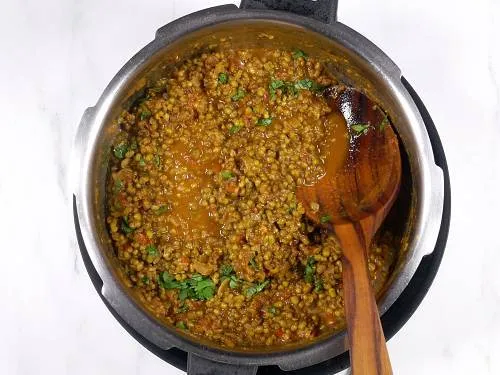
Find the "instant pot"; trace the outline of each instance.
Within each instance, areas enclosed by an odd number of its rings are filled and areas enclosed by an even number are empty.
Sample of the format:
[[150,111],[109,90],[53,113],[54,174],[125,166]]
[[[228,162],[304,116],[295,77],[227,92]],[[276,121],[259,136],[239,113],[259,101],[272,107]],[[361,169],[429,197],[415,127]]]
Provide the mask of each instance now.
[[400,224],[402,240],[398,258],[390,279],[377,300],[385,335],[388,340],[404,325],[423,299],[437,272],[445,249],[450,219],[450,181],[444,151],[435,126],[423,103],[394,62],[366,38],[336,20],[337,0],[243,0],[240,6],[228,5],[211,8],[187,15],[159,29],[153,41],[131,58],[109,83],[96,105],[85,111],[75,139],[73,163],[74,186],[73,207],[76,232],[83,260],[90,277],[101,299],[125,330],[156,355],[174,366],[191,374],[315,374],[336,373],[350,366],[345,330],[315,342],[291,347],[271,348],[267,351],[231,350],[186,335],[164,324],[148,313],[121,281],[105,222],[105,186],[112,141],[119,129],[113,120],[143,92],[148,83],[171,72],[174,66],[190,56],[218,46],[223,39],[225,48],[261,46],[276,48],[300,48],[324,62],[325,68],[343,84],[356,87],[374,99],[389,115],[399,136],[403,154],[403,170],[405,218]]

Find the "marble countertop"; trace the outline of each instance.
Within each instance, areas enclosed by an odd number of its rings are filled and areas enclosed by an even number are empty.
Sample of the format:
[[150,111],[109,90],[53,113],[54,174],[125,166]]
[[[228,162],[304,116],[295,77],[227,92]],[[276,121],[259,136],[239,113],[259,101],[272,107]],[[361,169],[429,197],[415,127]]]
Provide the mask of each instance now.
[[[205,7],[228,3],[224,0],[197,1],[163,0],[131,1],[93,0],[69,1],[60,0],[23,1],[5,0],[0,13],[0,104],[1,108],[0,187],[0,250],[2,255],[0,321],[0,373],[21,375],[42,374],[178,374],[182,373],[148,352],[121,328],[99,299],[83,266],[74,234],[71,210],[71,188],[68,180],[72,138],[84,109],[94,104],[111,78],[134,53],[152,39],[157,28],[181,16]],[[339,20],[362,33],[382,48],[399,66],[424,101],[440,132],[449,162],[452,182],[452,222],[448,245],[440,270],[431,289],[416,313],[388,344],[395,373],[408,375],[427,374],[500,374],[500,241],[493,236],[498,229],[500,174],[500,1],[424,0],[410,2],[394,1],[340,0]]]

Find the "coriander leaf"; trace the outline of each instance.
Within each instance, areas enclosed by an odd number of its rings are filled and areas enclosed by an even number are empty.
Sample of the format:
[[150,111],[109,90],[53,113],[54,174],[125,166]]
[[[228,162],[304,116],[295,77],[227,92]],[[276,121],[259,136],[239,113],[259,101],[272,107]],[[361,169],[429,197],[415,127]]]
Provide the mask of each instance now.
[[324,224],[331,221],[332,218],[331,215],[326,214],[326,215],[321,216],[320,221],[323,225]]
[[282,88],[285,84],[282,80],[278,80],[272,79],[270,83],[269,84],[269,93],[271,97],[271,99],[275,99],[276,97],[276,90]]
[[272,79],[269,85],[269,88],[276,89],[278,89],[284,86],[285,84],[285,82],[281,80]]
[[134,230],[134,229],[130,227],[128,222],[128,218],[125,216],[126,217],[122,217],[120,228],[123,233],[125,234],[129,234],[133,232]]
[[160,286],[165,289],[178,289],[179,291],[178,298],[182,301],[187,299],[206,300],[212,298],[215,293],[215,284],[210,278],[197,274],[192,276],[191,278],[181,282],[176,281],[172,276],[165,271],[161,275],[158,280]]
[[224,84],[228,83],[229,79],[229,77],[227,73],[225,72],[220,72],[218,76],[218,82],[222,84]]
[[131,141],[130,145],[130,149],[132,150],[136,150],[138,147],[137,141],[134,137]]
[[223,280],[229,279],[229,285],[231,289],[233,289],[238,288],[241,281],[238,278],[235,274],[232,266],[225,264],[227,265],[222,265],[219,271],[219,272],[221,276],[221,280],[225,281]]
[[276,307],[272,306],[267,309],[268,313],[269,313],[274,316],[275,315],[279,312],[277,311]]
[[326,88],[327,86],[320,85],[320,84],[314,81],[313,82],[311,87],[310,90],[314,92],[319,93],[323,92]]
[[124,159],[126,154],[128,151],[128,144],[125,142],[121,142],[121,143],[115,146],[113,150],[114,155],[119,159]]
[[219,271],[220,275],[223,277],[229,277],[233,272],[233,268],[232,266],[228,264],[223,264],[225,265],[222,265]]
[[264,280],[264,281],[260,283],[254,284],[250,287],[246,289],[245,294],[247,297],[251,297],[260,292],[263,291],[270,282],[269,280]]
[[239,132],[242,127],[238,125],[234,124],[229,130],[230,134],[234,134],[238,132]]
[[358,135],[365,134],[365,136],[368,132],[370,125],[368,124],[353,124],[352,126],[351,124],[351,129]]
[[258,265],[255,260],[255,256],[251,258],[248,264],[255,270],[258,271],[260,269]]
[[315,292],[319,292],[323,290],[324,289],[323,284],[323,283],[322,279],[316,276],[314,279],[314,290]]
[[164,213],[169,211],[170,210],[170,206],[168,205],[161,205],[154,213],[157,215],[162,215]]
[[304,280],[309,283],[313,283],[314,279],[315,269],[315,265],[316,261],[314,257],[310,256],[307,261],[306,266],[304,272]]
[[297,81],[294,86],[298,90],[309,90],[314,92],[318,92],[322,91],[326,88],[325,87],[310,79],[305,79]]
[[173,289],[180,288],[181,284],[177,281],[166,271],[162,272],[158,280],[160,286],[165,289]]
[[295,83],[295,87],[300,90],[310,90],[313,86],[313,81],[310,79],[302,79],[304,80],[300,80]]
[[150,117],[151,117],[152,114],[150,110],[146,108],[142,108],[141,111],[140,115],[140,119],[141,121],[146,119]]
[[380,132],[384,131],[385,128],[389,125],[389,121],[387,115],[384,115],[384,117],[379,126],[379,128]]
[[143,284],[149,284],[149,278],[147,276],[143,276],[141,280]]
[[215,292],[215,283],[209,278],[200,276],[195,280],[193,275],[192,281],[194,279],[193,288],[196,295],[196,299],[203,300],[207,300],[213,297]]
[[159,93],[160,93],[162,89],[158,87],[151,87],[153,88],[148,88],[147,92],[146,99],[150,99],[155,96]]
[[195,282],[201,281],[203,280],[203,276],[199,274],[195,274],[191,277],[191,281],[197,281]]
[[233,172],[228,170],[225,170],[220,172],[221,176],[224,180],[227,180],[233,178],[234,176]]
[[191,288],[187,287],[182,287],[184,288],[180,289],[179,294],[178,296],[181,301],[183,301],[189,298],[194,298],[194,292]]
[[271,125],[272,121],[272,118],[261,118],[257,120],[257,126],[267,126]]
[[232,101],[237,101],[245,97],[245,92],[242,88],[238,88],[235,94],[231,97]]
[[152,256],[156,256],[158,253],[157,248],[155,246],[151,245],[149,245],[146,249],[146,250],[148,254],[148,255]]
[[237,275],[231,275],[230,278],[229,285],[231,289],[239,288],[238,287],[240,283],[240,280],[235,276]]
[[283,90],[283,93],[288,95],[297,96],[298,94],[298,90],[294,83],[292,82],[285,82],[285,84],[282,90]]
[[294,59],[302,58],[306,59],[308,56],[305,52],[299,49],[295,49],[292,55]]
[[141,157],[139,161],[139,166],[144,167],[146,164],[145,160]]
[[116,179],[114,182],[113,191],[115,193],[117,193],[121,191],[124,185],[122,181],[120,179]]
[[187,326],[186,325],[183,321],[179,321],[178,323],[177,321],[176,327],[183,330],[187,330]]
[[161,163],[160,156],[157,154],[156,155],[155,153],[154,158],[153,160],[155,165],[158,169],[160,166],[160,161]]

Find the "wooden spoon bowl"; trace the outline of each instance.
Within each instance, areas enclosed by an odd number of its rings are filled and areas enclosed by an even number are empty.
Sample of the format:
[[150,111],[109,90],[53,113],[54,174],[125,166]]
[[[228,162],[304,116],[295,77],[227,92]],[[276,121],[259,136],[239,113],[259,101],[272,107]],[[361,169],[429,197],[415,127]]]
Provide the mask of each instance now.
[[347,125],[349,140],[348,152],[340,163],[333,157],[327,157],[325,161],[325,175],[312,186],[298,186],[297,197],[302,203],[307,217],[319,225],[324,226],[335,233],[343,249],[343,268],[344,300],[352,369],[354,375],[371,375],[392,374],[391,367],[377,307],[368,271],[367,252],[373,238],[396,199],[401,179],[401,160],[397,137],[385,113],[364,94],[351,88],[333,87],[325,91],[325,97],[332,108],[342,113]]

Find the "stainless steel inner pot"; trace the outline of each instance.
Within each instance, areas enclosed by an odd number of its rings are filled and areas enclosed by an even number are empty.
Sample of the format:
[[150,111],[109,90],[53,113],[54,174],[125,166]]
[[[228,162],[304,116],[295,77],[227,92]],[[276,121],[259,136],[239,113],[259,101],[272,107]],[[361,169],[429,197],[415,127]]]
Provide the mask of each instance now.
[[343,82],[364,90],[388,112],[402,142],[408,165],[404,172],[409,185],[405,219],[399,225],[403,238],[396,266],[389,281],[377,299],[381,316],[392,305],[410,281],[423,257],[433,251],[440,227],[443,207],[444,186],[442,170],[436,165],[428,134],[420,114],[412,98],[402,83],[400,70],[380,49],[352,29],[338,22],[325,24],[309,18],[278,11],[242,10],[232,6],[223,6],[195,13],[173,22],[157,31],[155,39],[134,56],[117,74],[109,84],[95,106],[86,110],[77,132],[73,164],[76,211],[82,237],[92,262],[103,282],[102,294],[116,312],[134,329],[151,342],[163,349],[177,347],[190,353],[190,360],[210,360],[229,364],[249,366],[250,370],[256,365],[278,365],[286,371],[312,365],[345,352],[347,348],[345,332],[321,338],[312,344],[287,346],[264,351],[229,350],[215,346],[209,342],[197,341],[165,325],[147,312],[121,281],[105,222],[105,186],[111,142],[119,130],[113,121],[122,110],[128,107],[150,82],[169,73],[175,65],[187,58],[209,49],[237,47],[262,46],[290,49],[300,48],[322,61],[330,72]]

